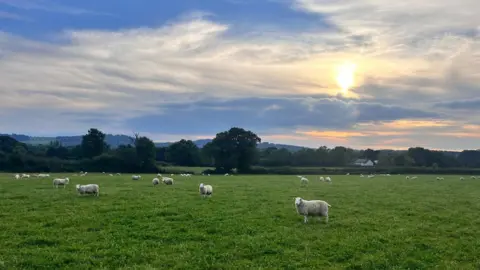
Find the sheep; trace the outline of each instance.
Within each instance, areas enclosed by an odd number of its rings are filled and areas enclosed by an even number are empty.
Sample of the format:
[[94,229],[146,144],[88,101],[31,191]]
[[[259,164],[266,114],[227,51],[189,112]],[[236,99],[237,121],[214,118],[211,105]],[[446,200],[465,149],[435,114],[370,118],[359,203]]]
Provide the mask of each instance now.
[[159,179],[158,178],[154,178],[152,181],[153,186],[155,186],[159,184]]
[[321,181],[325,181],[324,177],[322,176],[320,176],[319,179]]
[[411,180],[416,179],[417,179],[417,176],[414,176],[409,179],[413,179]]
[[376,176],[372,174],[371,174],[366,177],[370,178],[374,178]]
[[325,223],[328,223],[328,207],[332,207],[328,203],[322,200],[305,200],[299,197],[295,197],[295,206],[298,214],[303,215],[304,217],[304,223],[308,223],[308,216],[318,216],[320,221],[321,216],[325,217]]
[[326,177],[325,178],[326,183],[327,182],[331,182],[331,178],[328,176]]
[[22,174],[21,178],[30,178],[30,175],[28,174]]
[[444,178],[442,177],[436,177],[436,180],[444,180]]
[[116,173],[116,175],[120,176],[121,174],[120,173]]
[[79,195],[88,194],[93,194],[97,196],[98,198],[99,194],[99,186],[96,184],[91,184],[83,185],[77,184],[76,186],[77,192],[78,190]]
[[303,177],[300,179],[301,184],[303,185],[307,185],[309,181],[307,178]]
[[173,179],[168,177],[163,177],[162,180],[163,183],[167,185],[172,185],[173,183]]
[[202,182],[199,186],[199,190],[200,194],[201,195],[205,198],[207,196],[211,197],[211,196],[213,192],[213,187],[210,185],[204,185]]
[[477,177],[475,176],[471,176],[471,179],[477,179]]
[[43,178],[50,177],[50,174],[42,174],[44,173],[36,175],[38,177]]
[[362,174],[360,174],[360,177],[363,178],[365,176]]
[[142,177],[140,175],[132,175],[132,180],[138,180]]
[[465,178],[464,177],[460,177],[460,180],[464,180]]
[[17,181],[20,177],[20,175],[19,174],[15,174],[15,176],[14,176]]
[[53,186],[57,188],[61,185],[65,187],[69,182],[69,178],[68,177],[63,179],[61,178],[55,178],[53,181]]
[[109,174],[110,178],[111,177],[115,176],[113,174]]
[[162,174],[158,173],[157,175],[158,177],[162,177]]
[[229,176],[229,174],[227,173],[223,176]]
[[406,176],[405,179],[409,180],[411,178],[408,176]]

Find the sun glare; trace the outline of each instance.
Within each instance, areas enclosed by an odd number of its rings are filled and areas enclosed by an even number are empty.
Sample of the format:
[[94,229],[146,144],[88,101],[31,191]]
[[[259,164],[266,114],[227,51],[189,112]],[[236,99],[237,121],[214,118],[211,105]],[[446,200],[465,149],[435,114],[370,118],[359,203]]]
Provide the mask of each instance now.
[[356,65],[352,63],[344,63],[338,67],[336,78],[337,83],[340,87],[342,91],[343,94],[347,94],[349,89],[353,86],[354,82],[355,73],[356,67]]

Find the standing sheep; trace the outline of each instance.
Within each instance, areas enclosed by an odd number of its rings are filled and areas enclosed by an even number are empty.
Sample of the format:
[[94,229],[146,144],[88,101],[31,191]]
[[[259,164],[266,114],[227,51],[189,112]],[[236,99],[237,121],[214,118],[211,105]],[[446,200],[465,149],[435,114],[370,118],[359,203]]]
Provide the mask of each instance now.
[[309,180],[307,178],[303,177],[299,180],[301,181],[301,185],[308,185]]
[[158,178],[154,178],[152,181],[153,186],[155,186],[159,184],[159,179]]
[[325,217],[325,223],[328,223],[328,208],[331,207],[328,203],[322,200],[305,200],[299,197],[295,197],[295,206],[298,214],[303,215],[304,217],[304,223],[308,223],[308,216],[316,216],[320,219],[322,216]]
[[168,177],[163,177],[162,180],[164,184],[169,185],[173,185],[173,179]]
[[79,195],[88,194],[93,194],[97,196],[98,198],[99,194],[99,186],[96,184],[91,184],[83,185],[77,184],[76,186],[77,192],[78,190]]
[[213,187],[210,185],[204,185],[202,182],[199,186],[199,190],[200,194],[201,195],[205,198],[207,196],[211,196],[213,192]]
[[53,186],[57,188],[61,185],[65,187],[69,182],[69,178],[68,177],[63,179],[61,178],[55,178],[53,181]]
[[138,180],[142,177],[140,175],[132,175],[132,180]]

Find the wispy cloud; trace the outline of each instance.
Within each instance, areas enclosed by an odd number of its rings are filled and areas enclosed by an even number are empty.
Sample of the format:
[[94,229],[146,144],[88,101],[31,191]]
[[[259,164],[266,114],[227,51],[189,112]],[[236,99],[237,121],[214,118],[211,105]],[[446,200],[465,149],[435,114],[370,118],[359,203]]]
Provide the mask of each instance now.
[[40,10],[49,12],[62,13],[74,15],[82,15],[86,14],[95,15],[111,15],[111,14],[93,11],[80,8],[72,7],[59,4],[49,0],[0,0],[0,4],[8,5],[15,8],[29,10]]
[[30,21],[32,20],[26,17],[22,16],[21,16],[17,14],[12,13],[3,11],[0,10],[0,20],[4,19],[15,20],[26,21]]

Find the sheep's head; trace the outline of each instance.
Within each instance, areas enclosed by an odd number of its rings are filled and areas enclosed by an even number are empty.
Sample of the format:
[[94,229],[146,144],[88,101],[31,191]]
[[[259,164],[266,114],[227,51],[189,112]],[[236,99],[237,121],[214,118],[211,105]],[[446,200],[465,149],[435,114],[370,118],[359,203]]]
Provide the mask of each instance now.
[[80,184],[77,184],[76,187],[77,190],[81,189],[80,188]]
[[204,184],[202,182],[199,186],[199,188],[203,188],[204,186]]
[[295,200],[295,205],[300,206],[302,203],[302,198],[298,197],[296,197]]

